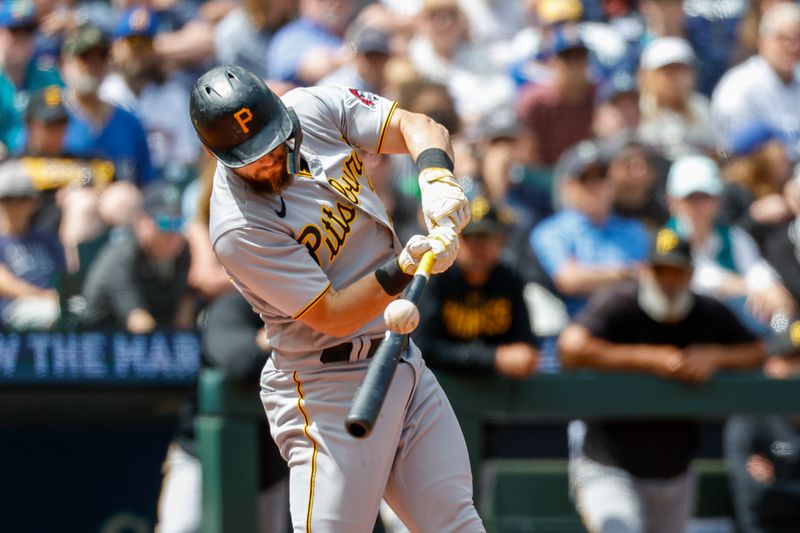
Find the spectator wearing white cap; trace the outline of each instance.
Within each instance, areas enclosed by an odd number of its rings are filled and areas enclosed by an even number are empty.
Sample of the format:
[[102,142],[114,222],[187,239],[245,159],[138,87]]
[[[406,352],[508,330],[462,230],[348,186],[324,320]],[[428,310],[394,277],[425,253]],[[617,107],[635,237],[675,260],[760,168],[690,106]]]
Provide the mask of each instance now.
[[797,159],[800,136],[800,82],[794,69],[800,60],[800,6],[793,3],[780,3],[767,10],[762,19],[759,29],[758,54],[730,71],[722,78],[712,97],[712,115],[719,139],[726,140],[749,124],[763,122],[785,135],[788,153],[792,159]]
[[695,90],[696,83],[695,56],[688,42],[678,37],[661,37],[650,42],[642,53],[639,72],[641,120],[638,131],[642,141],[669,159],[715,146],[715,139],[712,127],[708,100]]
[[[741,318],[754,317],[762,322],[768,322],[776,313],[791,313],[797,305],[783,285],[777,273],[762,257],[756,244],[746,231],[736,226],[726,226],[718,223],[723,185],[718,165],[712,159],[702,156],[685,156],[675,161],[668,176],[667,189],[672,216],[667,225],[691,243],[695,264],[692,286],[698,293],[715,296],[726,301],[739,311],[747,311]],[[751,318],[750,325],[755,325]]]

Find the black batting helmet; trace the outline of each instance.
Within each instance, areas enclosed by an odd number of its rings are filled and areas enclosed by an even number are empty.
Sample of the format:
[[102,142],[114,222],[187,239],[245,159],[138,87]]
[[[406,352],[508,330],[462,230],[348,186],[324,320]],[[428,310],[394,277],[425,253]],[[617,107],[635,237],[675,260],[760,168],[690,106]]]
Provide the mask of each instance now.
[[199,78],[192,89],[190,97],[190,114],[193,125],[202,143],[226,166],[236,168],[252,163],[291,138],[295,137],[295,154],[299,148],[300,136],[299,122],[293,110],[288,109],[257,75],[240,66],[228,65],[213,68]]

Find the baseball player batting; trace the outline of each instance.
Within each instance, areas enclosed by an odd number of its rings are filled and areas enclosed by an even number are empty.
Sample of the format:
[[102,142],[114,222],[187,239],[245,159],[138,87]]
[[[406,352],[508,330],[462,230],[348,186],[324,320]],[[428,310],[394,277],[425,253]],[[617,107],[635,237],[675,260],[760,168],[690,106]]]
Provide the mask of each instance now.
[[[202,142],[218,161],[212,192],[210,231],[213,248],[235,285],[265,322],[273,354],[261,374],[262,398],[274,439],[290,468],[291,515],[295,532],[371,532],[383,497],[412,531],[473,533],[485,531],[473,504],[468,454],[460,428],[446,397],[413,342],[404,350],[370,437],[358,440],[346,433],[344,419],[369,362],[384,335],[383,310],[407,287],[424,253],[430,250],[434,256],[433,273],[445,271],[456,258],[459,231],[469,222],[468,203],[453,177],[452,151],[447,131],[429,118],[396,108],[396,103],[360,90],[335,87],[297,88],[278,99],[258,77],[240,66],[221,66],[208,71],[194,85],[190,99],[191,119]],[[409,153],[418,164],[423,209],[430,234],[400,243],[359,156],[359,150],[377,153]]]

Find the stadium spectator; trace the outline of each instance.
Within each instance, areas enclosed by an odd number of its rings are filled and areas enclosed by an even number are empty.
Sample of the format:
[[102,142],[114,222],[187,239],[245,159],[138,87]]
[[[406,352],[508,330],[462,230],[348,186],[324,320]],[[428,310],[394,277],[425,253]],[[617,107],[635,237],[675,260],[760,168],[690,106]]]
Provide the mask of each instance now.
[[[713,160],[703,156],[685,156],[674,163],[669,172],[667,188],[671,211],[673,215],[668,225],[691,243],[695,264],[692,288],[699,293],[712,295],[731,303],[739,312],[745,309],[760,322],[768,322],[774,314],[792,312],[796,305],[775,271],[761,256],[755,242],[745,231],[738,227],[718,224],[723,186],[718,166]],[[740,318],[747,319],[746,314],[742,312]],[[746,305],[741,304],[746,297]]]
[[588,51],[575,26],[563,26],[553,31],[543,53],[552,72],[552,82],[541,85],[530,85],[522,89],[518,97],[516,108],[519,119],[526,129],[531,160],[552,168],[566,149],[578,142],[591,137],[591,126],[594,107],[594,88],[589,79],[587,67]]
[[[726,423],[724,433],[724,453],[738,527],[742,533],[788,533],[794,530],[800,521],[800,423],[797,419],[779,416],[732,416]],[[782,332],[773,336],[773,341],[770,346],[770,357],[764,366],[765,374],[774,379],[784,379],[800,375],[800,321],[794,321]]]
[[154,39],[157,31],[158,21],[153,11],[139,5],[124,12],[112,34],[111,57],[115,71],[105,77],[99,91],[100,98],[135,115],[141,123],[146,133],[152,163],[157,169],[162,171],[169,167],[187,167],[196,162],[201,148],[189,118],[189,107],[186,89],[173,77],[166,74],[154,47]]
[[777,272],[783,280],[787,289],[796,302],[800,302],[800,184],[795,177],[784,186],[783,197],[791,212],[792,218],[784,222],[767,226],[759,226],[754,229],[753,236],[760,248],[764,258]]
[[609,159],[608,175],[614,190],[614,200],[613,205],[614,213],[622,217],[638,219],[651,230],[664,225],[669,217],[666,195],[666,177],[657,155],[647,148],[630,133],[622,133],[604,142],[602,149],[606,152]]
[[65,151],[74,156],[85,157],[97,157],[113,160],[117,179],[134,182],[140,187],[156,178],[152,165],[145,132],[139,120],[131,113],[100,100],[99,89],[109,70],[109,42],[98,27],[81,26],[68,36],[63,46],[61,70],[66,84],[66,102],[70,117],[64,143]]
[[52,327],[59,318],[60,310],[59,296],[56,289],[60,276],[65,270],[63,251],[56,236],[31,229],[31,222],[38,206],[38,194],[33,185],[30,168],[21,160],[9,160],[0,164],[0,325],[7,328],[20,329],[40,329]]
[[25,127],[26,139],[24,150],[25,154],[45,157],[58,157],[63,155],[63,147],[69,115],[64,104],[62,88],[56,85],[51,85],[34,93],[29,100],[25,113]]
[[287,24],[277,31],[273,37],[266,60],[267,64],[268,79],[290,82],[302,86],[314,85],[325,76],[340,67],[347,58],[343,40],[354,6],[354,0],[299,0],[299,18]]
[[175,186],[162,183],[155,183],[145,188],[142,210],[134,220],[130,232],[108,243],[89,269],[84,286],[86,309],[81,318],[82,325],[88,328],[122,328],[132,333],[147,333],[158,327],[191,328],[194,324],[195,302],[187,287],[187,280],[190,258],[185,239],[181,233],[183,222],[180,193]]
[[800,138],[800,108],[797,104],[800,99],[800,82],[794,69],[800,58],[800,5],[781,2],[765,11],[759,29],[759,53],[728,72],[719,83],[712,97],[712,115],[722,150],[729,148],[724,144],[737,132],[754,123],[764,122],[784,136],[788,153],[793,160],[798,157],[797,143]]
[[696,73],[694,65],[696,58],[688,42],[678,37],[663,37],[654,40],[647,45],[642,54],[639,73],[641,120],[638,129],[638,135],[644,143],[670,159],[674,159],[683,154],[714,149],[716,144],[711,122],[708,99],[695,91]]
[[415,340],[426,352],[426,361],[431,367],[463,372],[481,373],[491,371],[509,377],[522,379],[536,371],[538,364],[537,341],[531,329],[531,323],[523,295],[525,284],[519,273],[500,262],[507,225],[501,221],[501,214],[483,197],[476,197],[471,202],[472,220],[462,233],[462,244],[455,264],[446,272],[432,279],[426,291],[426,297],[420,307],[420,326],[415,334]]
[[56,65],[46,57],[39,57],[35,54],[37,25],[33,3],[29,1],[8,0],[0,3],[0,145],[0,153],[19,151],[24,141],[22,136],[23,116],[30,93],[54,84],[62,84]]
[[377,28],[365,27],[359,29],[353,43],[354,53],[352,60],[327,76],[320,81],[318,85],[335,85],[353,88],[364,91],[384,94],[385,84],[385,71],[386,65],[391,56],[390,43],[391,36],[384,31]]
[[[260,372],[271,351],[261,319],[238,292],[233,291],[219,297],[208,306],[202,326],[202,367],[219,369],[230,379],[252,389],[253,394],[257,394]],[[181,408],[176,435],[169,447],[163,469],[164,475],[158,506],[157,533],[192,533],[201,531],[203,510],[202,499],[202,469],[198,454],[194,428],[198,404],[194,394]],[[267,423],[263,418],[259,432],[260,466],[260,493],[258,501],[258,531],[265,533],[284,533],[289,528],[287,468],[269,434]]]
[[595,100],[595,107],[592,125],[592,131],[599,138],[609,138],[629,130],[634,131],[638,128],[641,118],[641,111],[639,105],[639,94],[638,87],[635,77],[626,71],[622,70],[614,73],[598,87]]
[[455,104],[456,110],[461,119],[463,130],[473,138],[477,136],[480,123],[490,114],[504,107],[511,107],[513,100],[513,85],[510,79],[497,64],[492,61],[486,48],[469,43],[469,20],[460,7],[458,0],[425,0],[418,16],[417,31],[408,46],[408,56],[414,67],[424,79],[446,86]]
[[721,219],[724,223],[737,225],[754,235],[757,227],[778,224],[788,221],[793,216],[782,194],[783,188],[791,174],[791,165],[779,134],[766,124],[756,122],[735,134],[728,144],[728,159],[723,168],[726,184],[723,196]]
[[766,11],[771,7],[776,4],[784,2],[791,2],[794,0],[749,0],[747,9],[741,19],[738,31],[738,49],[735,58],[737,63],[747,59],[751,56],[758,53],[759,37],[759,28],[763,17]]
[[613,187],[607,175],[607,163],[599,147],[591,141],[583,141],[565,153],[555,169],[564,210],[541,222],[531,233],[530,243],[536,255],[558,291],[563,295],[570,316],[574,316],[585,304],[591,294],[611,282],[636,276],[640,262],[646,258],[649,239],[646,229],[639,221],[619,217],[613,213]]
[[[600,370],[645,372],[698,385],[706,382],[720,369],[743,369],[757,367],[764,361],[765,349],[725,306],[712,298],[694,294],[690,289],[692,274],[692,254],[689,244],[670,229],[658,232],[647,264],[640,272],[638,279],[616,284],[596,294],[581,314],[561,334],[559,346],[563,364],[569,368],[591,368]],[[570,459],[571,478],[579,514],[590,531],[668,533],[686,531],[693,504],[694,482],[689,465],[699,445],[698,424],[690,420],[590,420],[586,420],[586,432],[579,454]]]
[[216,59],[219,64],[236,64],[246,68],[264,79],[268,79],[268,64],[266,60],[269,54],[272,37],[277,30],[293,19],[297,9],[298,0],[247,0],[227,14],[214,28],[214,44]]

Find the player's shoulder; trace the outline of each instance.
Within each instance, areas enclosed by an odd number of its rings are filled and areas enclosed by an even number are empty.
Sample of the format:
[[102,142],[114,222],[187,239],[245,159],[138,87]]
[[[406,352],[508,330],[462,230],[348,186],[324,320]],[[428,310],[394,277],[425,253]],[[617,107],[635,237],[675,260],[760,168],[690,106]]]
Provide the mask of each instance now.
[[292,89],[280,98],[288,106],[293,108],[297,111],[322,105],[327,106],[330,110],[339,109],[348,109],[358,107],[362,107],[369,110],[378,110],[380,101],[379,96],[366,90],[338,85],[321,85],[317,86]]

